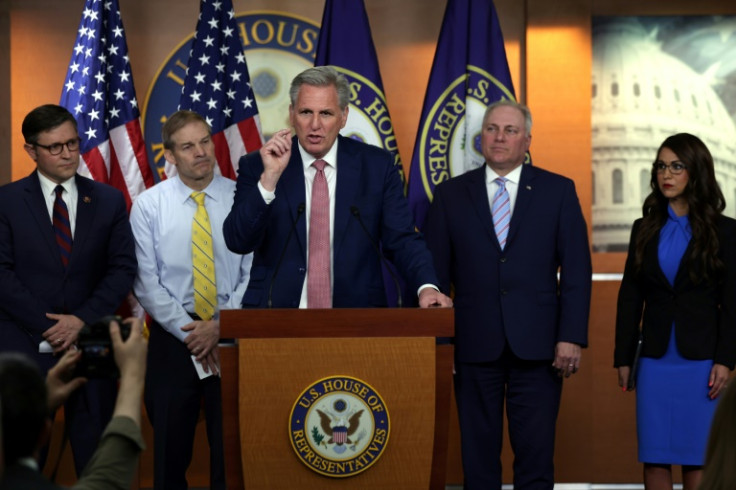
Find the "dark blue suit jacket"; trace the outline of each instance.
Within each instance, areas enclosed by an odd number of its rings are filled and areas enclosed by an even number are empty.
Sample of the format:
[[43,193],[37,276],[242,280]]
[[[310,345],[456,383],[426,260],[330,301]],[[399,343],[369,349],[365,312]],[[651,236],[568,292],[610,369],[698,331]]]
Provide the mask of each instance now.
[[66,271],[63,266],[37,173],[33,172],[30,176],[0,188],[0,349],[26,352],[47,368],[54,361],[50,355],[38,356],[38,345],[42,340],[42,334],[56,322],[45,317],[46,312],[73,314],[88,323],[115,312],[131,289],[137,266],[132,236],[123,195],[113,187],[76,175],[78,201],[76,211],[76,223],[71,257]]
[[[498,360],[506,343],[519,358],[530,360],[552,360],[556,342],[563,341],[586,346],[591,289],[591,260],[586,226],[572,180],[526,164],[522,170],[505,250],[501,251],[493,226],[483,167],[451,179],[437,187],[424,229],[428,245],[433,255],[442,291],[447,293],[454,286],[456,360],[463,362],[484,362]],[[560,282],[556,276],[560,269]]]
[[[422,237],[414,228],[413,219],[403,192],[400,178],[389,153],[379,148],[339,136],[338,148],[333,249],[333,307],[362,307],[385,306],[386,302],[380,259],[350,208],[356,208],[374,241],[380,244],[385,254],[396,266],[411,292],[426,283],[437,284],[430,254]],[[243,300],[243,307],[267,307],[269,289],[273,280],[272,307],[298,307],[306,272],[306,213],[300,216],[298,210],[305,201],[305,179],[302,160],[294,136],[291,158],[277,185],[275,200],[266,205],[257,187],[264,166],[258,151],[245,156],[240,161],[236,192],[233,208],[224,224],[224,237],[229,249],[237,253],[254,253],[250,281]],[[274,270],[284,249],[284,259],[274,281]],[[295,221],[295,231],[287,245],[287,238]]]

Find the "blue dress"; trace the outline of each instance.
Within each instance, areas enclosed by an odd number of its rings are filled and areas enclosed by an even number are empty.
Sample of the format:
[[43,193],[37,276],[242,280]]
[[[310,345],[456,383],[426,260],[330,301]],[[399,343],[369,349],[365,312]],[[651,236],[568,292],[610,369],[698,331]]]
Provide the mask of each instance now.
[[[703,466],[707,441],[716,402],[708,397],[708,383],[713,360],[691,360],[683,358],[676,347],[674,325],[673,325],[667,350],[662,358],[641,357],[637,383],[637,425],[639,462],[648,463]],[[668,281],[673,285],[683,255],[692,236],[688,216],[679,217],[668,207],[669,218],[660,231],[658,254],[660,266]]]

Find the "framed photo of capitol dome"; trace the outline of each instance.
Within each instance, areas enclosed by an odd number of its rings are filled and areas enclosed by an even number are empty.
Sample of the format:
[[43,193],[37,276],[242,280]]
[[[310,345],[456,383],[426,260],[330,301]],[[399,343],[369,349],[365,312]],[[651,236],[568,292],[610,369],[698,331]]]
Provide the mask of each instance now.
[[592,23],[592,208],[592,239],[594,252],[625,252],[629,243],[631,224],[642,215],[642,203],[650,192],[651,166],[659,145],[669,135],[685,131],[694,134],[705,142],[714,157],[716,176],[727,203],[725,214],[736,218],[736,16],[592,16]]

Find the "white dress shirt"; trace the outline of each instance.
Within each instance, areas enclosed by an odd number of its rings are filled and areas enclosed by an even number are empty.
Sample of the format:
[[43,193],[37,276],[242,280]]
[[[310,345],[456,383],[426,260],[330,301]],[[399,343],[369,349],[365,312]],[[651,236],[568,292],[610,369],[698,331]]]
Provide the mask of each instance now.
[[[76,179],[73,177],[59,184],[65,189],[61,196],[66,205],[68,210],[72,239],[74,236],[76,221],[76,213],[78,198],[78,191],[76,185]],[[42,191],[47,207],[52,224],[53,222],[53,207],[56,197],[55,190],[58,184],[52,181],[40,172],[37,172],[39,179]]]
[[[507,180],[505,186],[509,196],[510,212],[510,216],[513,216],[513,211],[515,206],[515,202],[518,192],[520,177],[523,163],[504,176]],[[493,201],[495,194],[500,186],[495,180],[500,177],[490,166],[486,164],[486,185],[489,204],[489,209],[493,209]]]
[[[164,328],[182,342],[189,334],[180,328],[192,322],[189,312],[194,312],[194,297],[191,242],[192,222],[197,206],[196,202],[190,197],[193,190],[184,184],[179,177],[175,176],[158,184],[142,193],[134,202],[130,217],[132,230],[135,238],[138,269],[134,285],[134,292],[144,309]],[[215,174],[214,180],[203,191],[206,195],[205,204],[210,220],[212,233],[218,301],[218,310],[214,316],[219,319],[219,309],[239,309],[249,278],[252,254],[242,255],[230,252],[225,245],[222,229],[222,225],[232,206],[236,182]]]

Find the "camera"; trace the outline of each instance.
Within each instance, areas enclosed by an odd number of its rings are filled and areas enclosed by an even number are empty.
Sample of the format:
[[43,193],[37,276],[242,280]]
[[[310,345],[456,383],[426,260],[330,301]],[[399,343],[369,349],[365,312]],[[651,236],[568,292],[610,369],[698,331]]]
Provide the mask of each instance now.
[[82,376],[88,378],[119,378],[119,371],[114,358],[112,342],[109,331],[110,322],[114,321],[118,323],[123,340],[127,339],[130,333],[130,324],[123,324],[121,316],[109,315],[91,324],[84,324],[78,335],[78,347],[82,354],[74,373],[74,377]]

